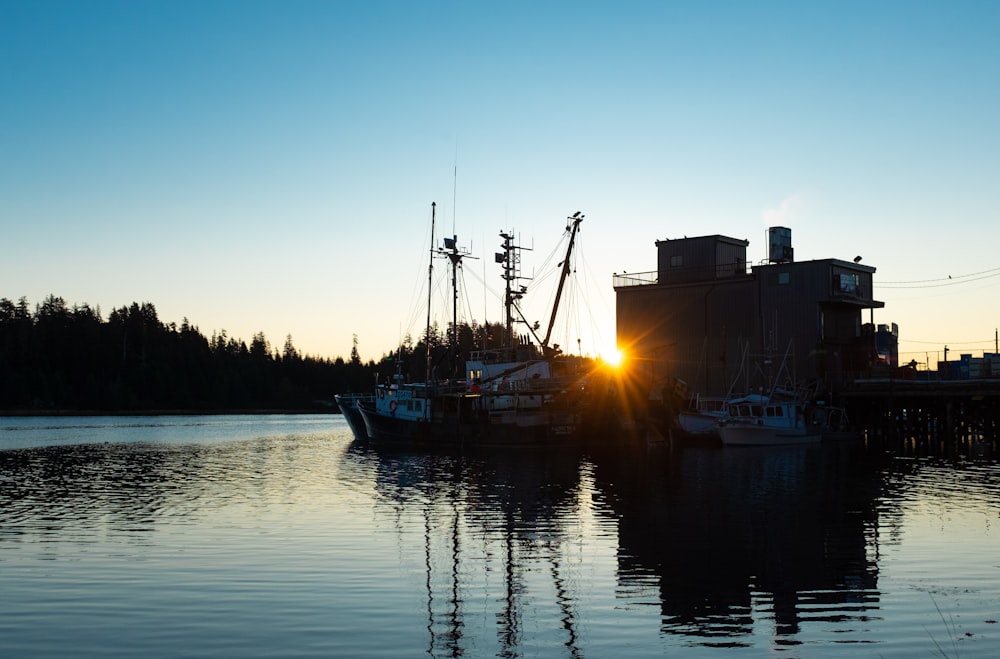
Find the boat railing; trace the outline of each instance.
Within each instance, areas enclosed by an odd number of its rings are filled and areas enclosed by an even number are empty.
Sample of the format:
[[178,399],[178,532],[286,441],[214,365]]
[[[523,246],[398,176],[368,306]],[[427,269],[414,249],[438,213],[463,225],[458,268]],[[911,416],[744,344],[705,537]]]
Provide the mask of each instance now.
[[355,404],[360,401],[369,401],[374,399],[375,395],[371,393],[342,393],[335,396],[342,401],[352,404]]
[[510,393],[549,393],[571,389],[579,380],[578,378],[569,376],[565,377],[532,378],[511,380],[506,383],[500,383],[494,392],[499,394]]
[[477,362],[481,362],[485,364],[502,364],[518,362],[525,362],[540,359],[541,353],[536,345],[529,343],[524,343],[516,346],[472,351],[469,357],[469,361]]
[[463,393],[468,390],[468,385],[465,381],[453,380],[444,381],[429,383],[425,388],[428,396]]

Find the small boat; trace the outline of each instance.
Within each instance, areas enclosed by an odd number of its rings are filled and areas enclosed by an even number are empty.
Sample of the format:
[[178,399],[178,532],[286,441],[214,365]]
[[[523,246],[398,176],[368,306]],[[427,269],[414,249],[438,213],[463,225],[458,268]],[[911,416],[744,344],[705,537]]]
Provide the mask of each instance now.
[[851,426],[846,411],[843,407],[829,405],[824,401],[820,400],[808,405],[805,410],[807,421],[813,428],[819,428],[823,441],[834,441],[853,440],[861,437],[861,432]]
[[717,437],[719,433],[719,423],[727,417],[726,397],[697,396],[692,403],[692,407],[677,414],[677,422],[681,430],[689,435],[700,437]]
[[728,415],[718,426],[723,445],[761,446],[817,443],[822,439],[822,429],[818,426],[807,422],[805,402],[797,398],[786,398],[776,399],[770,396],[754,394],[732,400],[727,404]]

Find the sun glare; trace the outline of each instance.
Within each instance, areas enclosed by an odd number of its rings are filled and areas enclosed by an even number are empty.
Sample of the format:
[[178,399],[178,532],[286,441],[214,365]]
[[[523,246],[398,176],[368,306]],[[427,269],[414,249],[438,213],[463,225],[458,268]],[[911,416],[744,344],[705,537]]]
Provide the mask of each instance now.
[[602,356],[603,362],[609,366],[617,369],[622,363],[624,356],[620,350],[616,349],[612,349]]

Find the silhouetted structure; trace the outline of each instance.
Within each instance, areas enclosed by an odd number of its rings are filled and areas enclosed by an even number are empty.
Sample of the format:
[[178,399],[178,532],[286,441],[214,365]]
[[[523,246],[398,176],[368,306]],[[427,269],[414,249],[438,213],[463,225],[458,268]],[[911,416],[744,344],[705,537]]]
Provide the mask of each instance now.
[[672,378],[683,380],[692,394],[725,395],[738,380],[744,390],[761,384],[760,380],[776,374],[777,364],[787,356],[786,370],[799,385],[810,384],[832,391],[851,378],[866,373],[877,360],[873,334],[862,330],[862,311],[885,306],[873,299],[872,276],[876,269],[856,261],[829,259],[794,262],[789,229],[774,226],[770,231],[769,262],[747,268],[746,253],[748,241],[717,235],[657,241],[658,271],[615,275],[618,344],[653,387]]

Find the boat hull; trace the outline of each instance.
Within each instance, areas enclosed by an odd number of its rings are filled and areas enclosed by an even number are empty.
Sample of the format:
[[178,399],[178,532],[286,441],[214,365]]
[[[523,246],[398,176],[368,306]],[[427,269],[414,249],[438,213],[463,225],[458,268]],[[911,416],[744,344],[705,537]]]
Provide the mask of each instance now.
[[337,394],[335,397],[336,402],[345,420],[348,424],[357,440],[368,440],[368,435],[364,421],[360,411],[359,402],[372,399],[372,395],[344,394]]
[[818,443],[822,436],[819,430],[814,431],[803,428],[777,428],[764,425],[742,424],[735,423],[720,425],[719,432],[723,444],[731,446],[774,446]]
[[367,435],[372,442],[426,446],[449,446],[464,445],[487,446],[547,446],[572,442],[579,429],[579,421],[575,414],[563,413],[500,413],[467,420],[451,417],[429,420],[417,420],[379,413],[372,405],[360,405],[358,409],[363,419]]
[[719,422],[725,417],[722,415],[715,415],[696,412],[680,412],[677,417],[677,421],[680,428],[683,432],[693,436],[700,436],[717,437],[719,434]]

